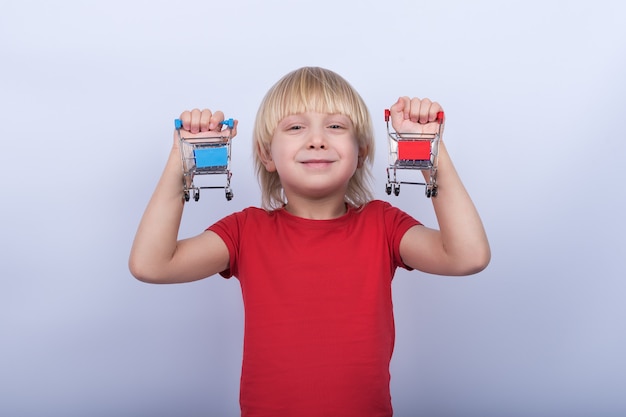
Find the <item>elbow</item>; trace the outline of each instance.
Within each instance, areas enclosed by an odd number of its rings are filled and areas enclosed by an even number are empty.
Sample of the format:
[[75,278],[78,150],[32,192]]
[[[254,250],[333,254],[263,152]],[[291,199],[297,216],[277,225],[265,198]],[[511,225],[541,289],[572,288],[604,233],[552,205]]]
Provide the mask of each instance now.
[[129,270],[132,276],[136,279],[143,282],[147,282],[149,281],[148,277],[140,266],[135,263],[131,261],[129,261]]
[[486,256],[478,260],[468,268],[466,275],[473,275],[481,272],[486,269],[490,262],[490,256]]
[[442,273],[445,275],[454,276],[467,276],[476,274],[486,269],[490,262],[491,258],[491,252],[488,244],[484,245],[480,245],[469,248],[465,248],[463,251],[452,254],[448,254],[446,272]]
[[173,274],[171,269],[167,263],[155,263],[151,260],[143,260],[137,259],[131,256],[128,263],[129,270],[132,276],[139,281],[151,284],[172,284],[192,281],[201,278],[193,278],[189,279],[181,278],[180,274]]
[[142,282],[147,283],[158,283],[159,281],[157,277],[155,276],[153,271],[143,263],[138,261],[131,256],[128,263],[129,270],[132,276],[136,279]]
[[486,247],[476,251],[474,251],[464,264],[464,267],[459,275],[473,275],[481,272],[486,269],[490,262],[491,258],[491,252],[488,244]]

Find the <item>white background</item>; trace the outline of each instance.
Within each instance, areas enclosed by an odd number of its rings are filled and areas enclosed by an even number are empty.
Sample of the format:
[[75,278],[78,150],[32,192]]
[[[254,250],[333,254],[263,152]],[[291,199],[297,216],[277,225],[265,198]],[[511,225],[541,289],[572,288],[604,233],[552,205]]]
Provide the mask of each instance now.
[[6,416],[237,416],[243,315],[238,282],[217,277],[186,285],[158,286],[139,283],[127,271],[127,257],[137,224],[164,165],[172,139],[173,120],[184,109],[195,107],[219,108],[241,122],[233,149],[234,199],[227,203],[221,191],[204,191],[200,201],[187,204],[180,237],[196,234],[222,216],[260,202],[251,159],[251,128],[261,97],[280,76],[303,65],[330,67],[350,81],[370,106],[377,132],[376,193],[431,226],[435,224],[432,209],[421,188],[406,186],[399,197],[385,195],[386,140],[382,112],[401,95],[429,97],[443,104],[447,117],[445,139],[457,167],[482,216],[492,245],[493,259],[487,270],[470,278],[446,278],[399,270],[393,283],[398,339],[392,366],[392,392],[396,417],[487,417],[614,416],[626,414],[626,312],[624,191],[626,60],[626,7],[622,1],[338,1],[123,1],[91,2],[85,1],[3,0],[0,6],[0,192],[0,414]]

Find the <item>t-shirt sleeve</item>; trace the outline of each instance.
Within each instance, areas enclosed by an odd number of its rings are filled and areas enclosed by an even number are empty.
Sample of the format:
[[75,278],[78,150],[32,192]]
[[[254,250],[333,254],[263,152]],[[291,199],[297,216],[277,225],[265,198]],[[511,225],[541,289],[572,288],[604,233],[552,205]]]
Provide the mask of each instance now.
[[415,219],[410,215],[386,202],[383,202],[383,214],[386,226],[387,238],[391,245],[394,261],[397,267],[401,267],[408,270],[412,270],[412,268],[404,264],[400,255],[400,243],[405,233],[412,227],[418,225],[423,225],[419,221]]
[[229,256],[229,268],[220,272],[220,275],[225,278],[229,278],[237,275],[237,262],[239,250],[239,245],[241,233],[245,219],[245,212],[237,212],[221,219],[206,229],[217,234],[224,242],[228,248]]

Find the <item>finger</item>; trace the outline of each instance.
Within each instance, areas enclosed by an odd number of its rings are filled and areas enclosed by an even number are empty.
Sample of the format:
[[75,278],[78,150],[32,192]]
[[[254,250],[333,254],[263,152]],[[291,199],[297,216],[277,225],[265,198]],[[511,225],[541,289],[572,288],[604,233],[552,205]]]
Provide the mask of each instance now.
[[433,122],[437,120],[438,113],[442,111],[443,111],[442,107],[439,103],[435,102],[432,102],[430,111],[429,116],[429,122]]
[[223,125],[221,123],[224,119],[224,114],[223,112],[218,110],[214,113],[213,114],[210,121],[209,129],[213,131],[220,131],[223,129]]
[[196,108],[191,111],[191,118],[190,127],[189,131],[194,134],[199,132],[200,130],[201,111],[200,110]]
[[233,122],[233,127],[231,131],[231,138],[234,138],[236,136],[237,132],[238,120],[235,119]]
[[420,101],[420,106],[418,114],[419,114],[418,119],[418,123],[423,124],[425,124],[429,122],[430,115],[432,102],[429,98],[425,98]]
[[392,126],[397,130],[402,122],[409,118],[410,101],[408,97],[399,97],[397,101],[390,108],[390,114],[391,118]]
[[190,111],[184,110],[179,117],[182,123],[182,127],[184,131],[185,130],[189,131],[190,129],[191,119],[191,115]]
[[209,130],[210,130],[210,124],[212,116],[212,112],[208,109],[205,109],[201,111],[200,118],[200,123],[199,128],[201,132],[205,132]]
[[403,112],[404,104],[402,97],[399,97],[397,101],[389,108],[392,115],[395,114],[401,113]]
[[415,123],[419,123],[420,116],[420,112],[422,108],[421,100],[419,98],[415,97],[410,100],[410,114],[409,118],[411,122]]
[[407,96],[405,96],[400,98],[400,99],[402,103],[402,112],[403,120],[407,120],[410,119],[411,103],[411,99]]

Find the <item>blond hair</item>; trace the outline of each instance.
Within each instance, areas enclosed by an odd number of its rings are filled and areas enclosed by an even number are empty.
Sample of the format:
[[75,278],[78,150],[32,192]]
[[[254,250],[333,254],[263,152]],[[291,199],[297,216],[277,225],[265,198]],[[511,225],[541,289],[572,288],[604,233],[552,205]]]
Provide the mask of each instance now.
[[253,153],[257,177],[261,187],[263,208],[269,210],[281,207],[287,203],[277,171],[269,172],[262,162],[270,159],[270,145],[276,127],[284,117],[309,111],[330,114],[341,114],[350,118],[355,130],[355,135],[359,148],[367,151],[349,182],[345,197],[345,202],[357,208],[374,199],[371,187],[371,170],[374,154],[374,137],[370,114],[360,95],[344,78],[332,71],[317,67],[304,67],[289,73],[283,77],[267,92],[258,110],[253,133]]

